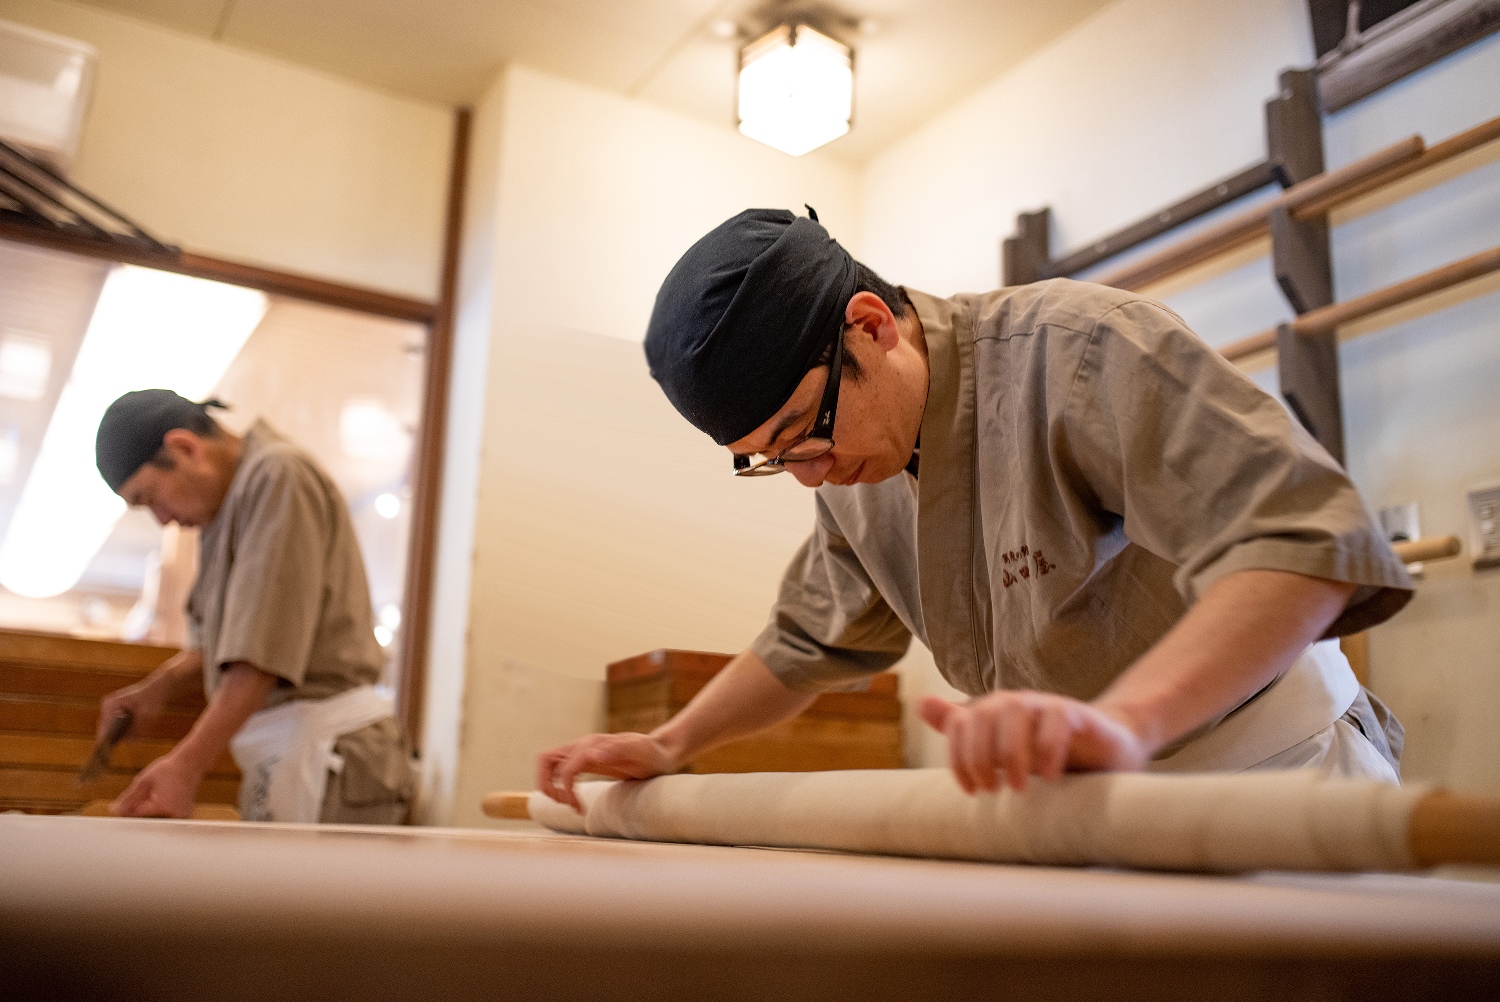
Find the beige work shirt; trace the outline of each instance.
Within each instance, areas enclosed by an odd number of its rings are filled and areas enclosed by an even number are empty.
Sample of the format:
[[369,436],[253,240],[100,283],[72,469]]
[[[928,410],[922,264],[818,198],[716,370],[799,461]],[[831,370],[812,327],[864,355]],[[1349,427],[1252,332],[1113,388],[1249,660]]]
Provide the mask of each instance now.
[[966,694],[1029,688],[1090,700],[1160,639],[1211,584],[1230,572],[1254,568],[1286,570],[1360,585],[1328,636],[1357,632],[1388,618],[1411,598],[1411,581],[1339,466],[1284,409],[1161,305],[1130,293],[1067,279],[944,300],[910,291],[927,343],[931,382],[921,428],[919,478],[906,473],[877,484],[818,488],[814,531],[789,564],[769,623],[752,647],[785,684],[803,691],[838,687],[897,662],[914,634],[929,647],[944,678]]
[[[243,438],[243,452],[220,511],[201,533],[199,573],[187,601],[189,645],[203,652],[205,692],[211,697],[226,665],[245,661],[282,680],[267,699],[267,708],[295,699],[322,699],[379,680],[384,656],[373,634],[374,622],[365,569],[346,504],[332,481],[308,454],[275,432],[265,421],[257,421]],[[394,721],[384,721],[340,738],[335,750],[347,760],[342,785],[356,784],[372,803],[411,788],[404,738]]]

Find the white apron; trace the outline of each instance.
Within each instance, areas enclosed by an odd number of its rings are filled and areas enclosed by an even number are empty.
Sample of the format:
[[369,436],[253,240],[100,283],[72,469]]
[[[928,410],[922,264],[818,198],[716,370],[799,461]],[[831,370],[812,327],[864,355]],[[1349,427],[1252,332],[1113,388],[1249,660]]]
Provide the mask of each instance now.
[[394,715],[394,701],[377,693],[372,685],[364,685],[322,700],[296,700],[253,714],[230,743],[230,750],[242,773],[239,801],[240,816],[246,821],[316,823],[320,817],[328,771],[338,771],[343,764],[332,748],[338,738]]
[[[1147,765],[1152,772],[1236,772],[1254,768],[1333,727],[1357,698],[1361,688],[1336,639],[1312,643],[1272,685],[1175,751]],[[1381,759],[1385,774],[1391,772]]]

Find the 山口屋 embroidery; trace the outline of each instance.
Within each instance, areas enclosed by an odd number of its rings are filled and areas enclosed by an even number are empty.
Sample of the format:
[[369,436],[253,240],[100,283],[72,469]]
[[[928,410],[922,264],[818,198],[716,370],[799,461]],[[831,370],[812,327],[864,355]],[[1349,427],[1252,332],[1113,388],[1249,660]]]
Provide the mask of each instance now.
[[1030,581],[1034,571],[1037,578],[1047,575],[1056,565],[1047,560],[1041,550],[1031,550],[1026,544],[1017,549],[1001,553],[1002,563],[1002,584],[1006,589],[1022,580]]

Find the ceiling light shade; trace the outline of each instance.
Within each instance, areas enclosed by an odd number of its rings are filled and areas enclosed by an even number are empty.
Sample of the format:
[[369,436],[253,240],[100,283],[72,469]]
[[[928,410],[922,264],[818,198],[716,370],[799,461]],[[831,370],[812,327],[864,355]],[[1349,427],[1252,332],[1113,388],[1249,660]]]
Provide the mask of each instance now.
[[124,512],[125,502],[109,489],[96,469],[94,446],[98,424],[109,404],[125,391],[157,387],[171,389],[193,400],[209,394],[266,312],[267,296],[254,290],[132,266],[113,268],[99,297],[82,344],[57,403],[0,549],[0,584],[19,595],[40,598],[63,593],[75,585]]
[[848,133],[852,114],[852,50],[838,42],[804,25],[782,25],[744,48],[741,53],[738,92],[739,131],[746,136],[794,156],[800,156]]

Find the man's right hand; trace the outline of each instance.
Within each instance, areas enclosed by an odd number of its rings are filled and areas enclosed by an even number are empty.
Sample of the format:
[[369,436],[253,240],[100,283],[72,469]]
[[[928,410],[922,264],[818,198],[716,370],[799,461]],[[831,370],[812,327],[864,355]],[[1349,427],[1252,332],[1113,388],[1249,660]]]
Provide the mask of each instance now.
[[132,715],[132,725],[125,736],[138,735],[153,721],[162,714],[166,704],[179,691],[184,694],[201,684],[203,660],[200,651],[187,647],[171,657],[141,681],[111,693],[102,699],[95,739],[103,739],[111,723],[122,710],[128,710]]
[[129,711],[132,716],[131,725],[125,736],[139,733],[163,713],[170,687],[160,677],[153,675],[139,682],[112,692],[103,698],[96,728],[96,740],[102,740],[116,716],[122,711]]
[[541,753],[537,761],[536,788],[554,800],[568,805],[581,813],[583,809],[573,790],[574,779],[583,772],[621,779],[643,779],[678,771],[684,765],[654,736],[638,733],[611,733],[590,735]]

